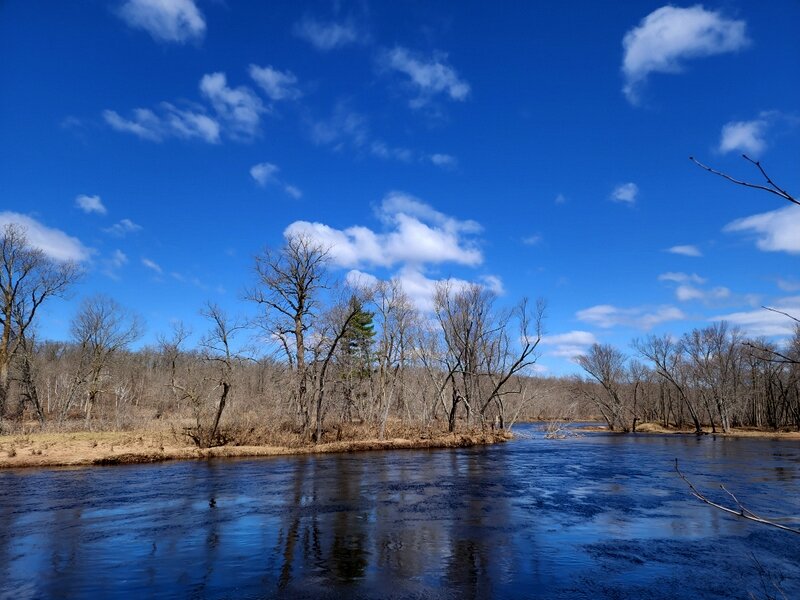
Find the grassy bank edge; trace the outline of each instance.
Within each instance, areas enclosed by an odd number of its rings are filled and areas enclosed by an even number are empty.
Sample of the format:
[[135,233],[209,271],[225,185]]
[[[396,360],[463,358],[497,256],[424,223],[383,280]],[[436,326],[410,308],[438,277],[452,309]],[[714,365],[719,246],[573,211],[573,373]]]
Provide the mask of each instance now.
[[98,465],[143,464],[179,460],[244,457],[259,457],[362,452],[381,450],[422,449],[440,449],[479,446],[505,442],[513,438],[513,434],[506,431],[487,431],[436,435],[435,437],[412,439],[401,438],[352,440],[294,447],[280,446],[226,446],[204,449],[179,444],[164,434],[120,432],[43,433],[0,436],[0,469],[44,467],[80,467]]

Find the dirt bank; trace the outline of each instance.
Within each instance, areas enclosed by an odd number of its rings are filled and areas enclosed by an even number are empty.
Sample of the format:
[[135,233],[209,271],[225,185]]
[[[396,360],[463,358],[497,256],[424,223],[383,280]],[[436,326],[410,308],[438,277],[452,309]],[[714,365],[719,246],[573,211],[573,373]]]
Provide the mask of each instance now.
[[200,449],[183,443],[168,433],[138,432],[107,432],[41,433],[0,436],[0,468],[72,466],[148,463],[172,460],[202,459],[216,457],[246,457],[355,452],[377,450],[443,448],[465,447],[503,442],[513,437],[509,432],[475,432],[438,435],[413,439],[397,438],[381,440],[377,439],[353,440],[295,447],[279,446],[225,446],[207,449]]

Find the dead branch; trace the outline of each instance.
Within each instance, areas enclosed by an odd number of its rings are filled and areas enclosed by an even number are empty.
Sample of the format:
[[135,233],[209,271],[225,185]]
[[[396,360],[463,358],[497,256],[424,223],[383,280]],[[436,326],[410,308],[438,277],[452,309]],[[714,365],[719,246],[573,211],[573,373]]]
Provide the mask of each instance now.
[[759,161],[755,161],[743,153],[742,157],[757,167],[766,180],[767,185],[757,184],[737,179],[723,172],[714,169],[700,162],[692,156],[688,158],[701,168],[711,173],[721,177],[737,185],[754,189],[758,189],[778,196],[797,205],[800,205],[800,201],[794,197],[785,190],[781,188],[770,178]]
[[731,508],[715,502],[709,499],[698,490],[691,482],[680,470],[678,464],[678,460],[676,457],[675,462],[675,470],[680,477],[689,487],[693,496],[705,503],[724,512],[752,521],[765,525],[771,526],[791,533],[800,534],[800,529],[791,528],[768,519],[763,518],[756,515],[741,504],[737,498],[722,485],[719,487],[724,491],[732,498],[737,505],[738,509]]

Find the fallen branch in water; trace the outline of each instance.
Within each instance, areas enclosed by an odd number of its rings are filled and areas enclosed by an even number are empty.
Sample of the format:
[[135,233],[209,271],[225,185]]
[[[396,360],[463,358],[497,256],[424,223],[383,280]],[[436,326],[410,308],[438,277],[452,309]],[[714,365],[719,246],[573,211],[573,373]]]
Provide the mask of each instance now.
[[681,478],[689,487],[693,496],[705,503],[720,510],[739,517],[762,524],[772,526],[782,530],[797,534],[800,534],[800,530],[792,528],[758,516],[741,504],[734,494],[728,491],[723,484],[719,487],[728,494],[738,506],[738,510],[717,503],[710,500],[702,494],[680,470],[678,464],[678,460],[676,457],[675,462],[675,469],[677,473]]

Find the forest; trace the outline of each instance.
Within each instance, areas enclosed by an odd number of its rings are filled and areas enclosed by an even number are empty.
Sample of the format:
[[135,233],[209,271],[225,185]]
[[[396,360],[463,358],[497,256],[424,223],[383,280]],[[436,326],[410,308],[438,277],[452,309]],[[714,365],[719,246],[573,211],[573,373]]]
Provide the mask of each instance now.
[[545,330],[546,302],[523,299],[511,306],[484,285],[441,283],[436,289],[430,314],[419,311],[396,280],[368,284],[337,280],[329,264],[329,250],[304,236],[288,236],[283,247],[265,250],[253,259],[252,278],[241,297],[249,318],[230,314],[211,302],[201,309],[205,330],[193,332],[180,322],[157,336],[157,344],[140,345],[146,327],[136,311],[100,294],[86,298],[75,309],[68,340],[45,340],[37,336],[37,319],[45,302],[74,294],[82,279],[79,265],[53,260],[29,242],[22,226],[7,225],[2,234],[0,374],[0,426],[4,434],[25,431],[168,431],[203,448],[229,444],[308,443],[357,438],[383,439],[401,432],[413,438],[440,432],[503,430],[520,421],[602,420],[611,431],[634,432],[645,424],[666,429],[728,433],[736,428],[800,429],[800,322],[787,345],[749,337],[722,321],[678,335],[649,335],[632,341],[628,349],[597,343],[575,359],[584,374],[560,378],[537,375],[536,364]]

